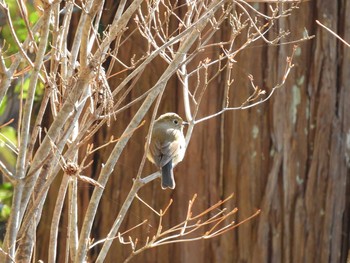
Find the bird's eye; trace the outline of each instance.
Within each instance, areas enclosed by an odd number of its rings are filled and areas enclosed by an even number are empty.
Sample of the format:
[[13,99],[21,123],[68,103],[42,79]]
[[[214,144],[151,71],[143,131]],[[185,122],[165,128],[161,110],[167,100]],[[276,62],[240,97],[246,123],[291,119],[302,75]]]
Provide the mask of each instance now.
[[174,119],[173,122],[173,123],[177,125],[178,124],[178,120]]

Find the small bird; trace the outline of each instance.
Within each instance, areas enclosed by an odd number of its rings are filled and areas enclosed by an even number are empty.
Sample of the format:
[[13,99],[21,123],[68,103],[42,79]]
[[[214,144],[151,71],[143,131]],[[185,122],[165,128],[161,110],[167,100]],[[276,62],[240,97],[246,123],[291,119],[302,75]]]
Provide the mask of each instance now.
[[180,162],[181,162],[184,157],[186,144],[185,142],[185,138],[183,134],[183,126],[187,123],[182,120],[180,116],[175,113],[165,113],[158,118],[154,123],[149,148],[147,155],[148,160],[154,164],[161,169],[162,177],[162,181],[161,185],[163,190],[167,188],[174,189],[175,187],[175,183],[173,171],[173,167]]

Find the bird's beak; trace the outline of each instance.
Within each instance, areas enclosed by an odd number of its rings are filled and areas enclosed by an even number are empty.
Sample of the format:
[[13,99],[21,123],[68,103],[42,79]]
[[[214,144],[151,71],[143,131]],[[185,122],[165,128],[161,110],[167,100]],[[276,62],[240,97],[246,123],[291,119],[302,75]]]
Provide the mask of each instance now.
[[189,125],[189,123],[184,121],[183,120],[182,125]]

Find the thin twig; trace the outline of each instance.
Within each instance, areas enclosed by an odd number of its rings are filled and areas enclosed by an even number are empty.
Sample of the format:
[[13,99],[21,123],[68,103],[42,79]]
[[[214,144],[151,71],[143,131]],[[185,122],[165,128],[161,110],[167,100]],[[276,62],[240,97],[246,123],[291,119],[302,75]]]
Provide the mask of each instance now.
[[325,29],[337,38],[347,46],[350,47],[350,44],[340,37],[340,36],[330,29],[317,20],[316,19],[316,23],[321,26],[321,27]]

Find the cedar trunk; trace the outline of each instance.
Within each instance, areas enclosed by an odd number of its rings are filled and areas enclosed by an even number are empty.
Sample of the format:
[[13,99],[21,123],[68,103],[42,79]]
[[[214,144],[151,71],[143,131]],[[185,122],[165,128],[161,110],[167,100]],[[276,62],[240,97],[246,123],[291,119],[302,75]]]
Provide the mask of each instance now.
[[[234,230],[216,239],[168,245],[149,250],[135,257],[132,262],[294,262],[346,262],[349,248],[350,181],[349,176],[350,152],[350,49],[315,24],[316,18],[349,41],[350,37],[350,2],[343,0],[333,1],[315,0],[300,4],[299,10],[280,24],[292,32],[286,41],[301,38],[305,28],[315,39],[299,43],[292,71],[285,86],[278,90],[268,102],[248,110],[229,112],[196,126],[184,160],[175,168],[176,190],[161,191],[160,181],[156,180],[142,188],[139,195],[157,210],[164,208],[172,197],[174,201],[163,225],[172,226],[185,219],[188,201],[197,193],[195,211],[201,211],[232,193],[236,195],[230,206],[239,208],[236,218],[237,223],[261,208],[261,214]],[[230,106],[239,106],[251,92],[247,75],[253,74],[256,85],[268,89],[280,82],[284,72],[286,58],[291,54],[293,45],[270,46],[262,43],[251,46],[239,55],[235,68],[235,81],[230,91]],[[98,214],[93,232],[95,240],[105,238],[132,184],[132,178],[136,176],[141,159],[150,116],[145,126],[137,131],[129,143],[108,184]],[[139,201],[134,201],[129,214],[123,223],[122,232],[148,218],[149,222],[144,227],[129,233],[143,242],[147,236],[152,236],[157,228],[157,217]],[[175,78],[168,84],[159,112],[175,111],[184,117],[181,85]],[[220,109],[225,99],[223,89],[224,81],[223,77],[207,90],[199,115],[205,116]],[[118,137],[137,110],[136,105],[94,137],[94,145],[104,144],[111,135]],[[130,101],[153,85],[167,65],[160,60],[147,68],[138,87],[130,93]],[[130,247],[121,244],[116,240],[105,262],[122,262],[130,252]],[[97,175],[101,166],[107,159],[110,149],[106,148],[94,156],[94,165],[83,174],[91,176]],[[80,203],[80,218],[83,216],[92,190],[87,184],[79,183]],[[125,60],[133,54],[143,52],[147,47],[140,46],[141,40],[130,38],[129,50],[123,49]],[[147,163],[144,176],[155,171],[155,167]],[[91,254],[91,260],[101,247],[97,246]],[[223,29],[218,37],[224,37],[227,32]],[[64,243],[65,228],[60,234]],[[48,213],[54,204],[48,204]],[[62,250],[59,256],[61,261],[64,254]],[[40,259],[46,257],[38,251]],[[204,53],[202,58],[212,56]],[[104,15],[108,21],[108,11]]]

